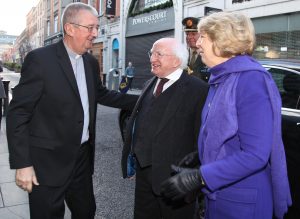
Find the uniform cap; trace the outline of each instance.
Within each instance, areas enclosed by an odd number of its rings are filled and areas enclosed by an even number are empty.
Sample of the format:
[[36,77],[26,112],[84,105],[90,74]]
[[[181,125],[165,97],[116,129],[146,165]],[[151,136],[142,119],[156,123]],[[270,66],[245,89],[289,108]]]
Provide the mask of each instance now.
[[192,32],[197,32],[197,25],[199,21],[199,19],[195,17],[187,17],[182,20],[182,24],[184,27],[184,31],[187,32],[191,31]]

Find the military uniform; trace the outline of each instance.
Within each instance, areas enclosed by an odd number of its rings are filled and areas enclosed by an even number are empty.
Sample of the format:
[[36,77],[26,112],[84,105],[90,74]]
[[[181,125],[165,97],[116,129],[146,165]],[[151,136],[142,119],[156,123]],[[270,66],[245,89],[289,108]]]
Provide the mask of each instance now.
[[[188,66],[187,71],[189,74],[202,79],[203,80],[207,82],[209,78],[209,74],[207,66],[202,62],[201,58],[202,57],[197,54],[195,49],[189,48],[189,53]],[[184,31],[187,32],[197,32],[197,25],[199,21],[199,19],[194,17],[187,17],[182,20],[182,23],[184,27]]]

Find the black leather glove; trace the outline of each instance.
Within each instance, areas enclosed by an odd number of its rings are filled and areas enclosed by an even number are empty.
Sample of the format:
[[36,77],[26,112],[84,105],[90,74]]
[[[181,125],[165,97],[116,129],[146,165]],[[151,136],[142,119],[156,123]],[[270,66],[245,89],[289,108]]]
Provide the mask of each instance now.
[[199,154],[198,156],[198,151],[193,151],[195,152],[192,152],[183,157],[183,159],[181,159],[181,160],[178,164],[178,166],[183,167],[187,167],[192,168],[200,165]]
[[173,165],[170,167],[175,171],[179,173],[175,175],[164,181],[161,185],[161,194],[165,197],[170,199],[174,201],[177,200],[185,198],[183,197],[188,197],[192,195],[190,194],[196,193],[204,187],[204,184],[200,174],[199,169],[183,168]]

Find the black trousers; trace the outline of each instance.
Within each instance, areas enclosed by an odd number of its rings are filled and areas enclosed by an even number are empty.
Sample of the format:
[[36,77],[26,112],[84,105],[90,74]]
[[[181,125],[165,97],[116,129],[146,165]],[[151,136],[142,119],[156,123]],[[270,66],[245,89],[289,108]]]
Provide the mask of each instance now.
[[135,198],[134,215],[134,219],[193,219],[195,216],[195,202],[190,203],[188,204],[183,201],[175,202],[170,201],[165,199],[161,196],[154,193],[152,189],[152,167],[141,168],[137,163],[136,178]]
[[128,81],[128,85],[129,89],[132,89],[132,85],[133,77],[127,77]]
[[29,199],[30,215],[31,219],[64,219],[65,208],[64,201],[65,201],[72,214],[72,219],[93,219],[95,215],[96,207],[93,190],[91,166],[91,145],[87,144],[82,145],[79,151],[74,170],[71,176],[63,186],[57,187],[52,187],[43,185],[35,186],[34,185],[33,190],[29,195]]

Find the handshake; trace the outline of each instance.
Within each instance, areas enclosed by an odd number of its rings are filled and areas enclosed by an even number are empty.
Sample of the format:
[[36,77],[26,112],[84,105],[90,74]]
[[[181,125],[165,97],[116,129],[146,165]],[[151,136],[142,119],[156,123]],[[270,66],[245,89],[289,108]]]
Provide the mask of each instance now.
[[197,150],[187,155],[179,162],[178,166],[171,165],[172,170],[174,171],[175,175],[162,182],[161,187],[161,194],[165,197],[174,201],[176,200],[183,199],[187,202],[191,202],[195,200],[201,190],[205,185],[201,176],[200,171],[198,167],[200,163]]

